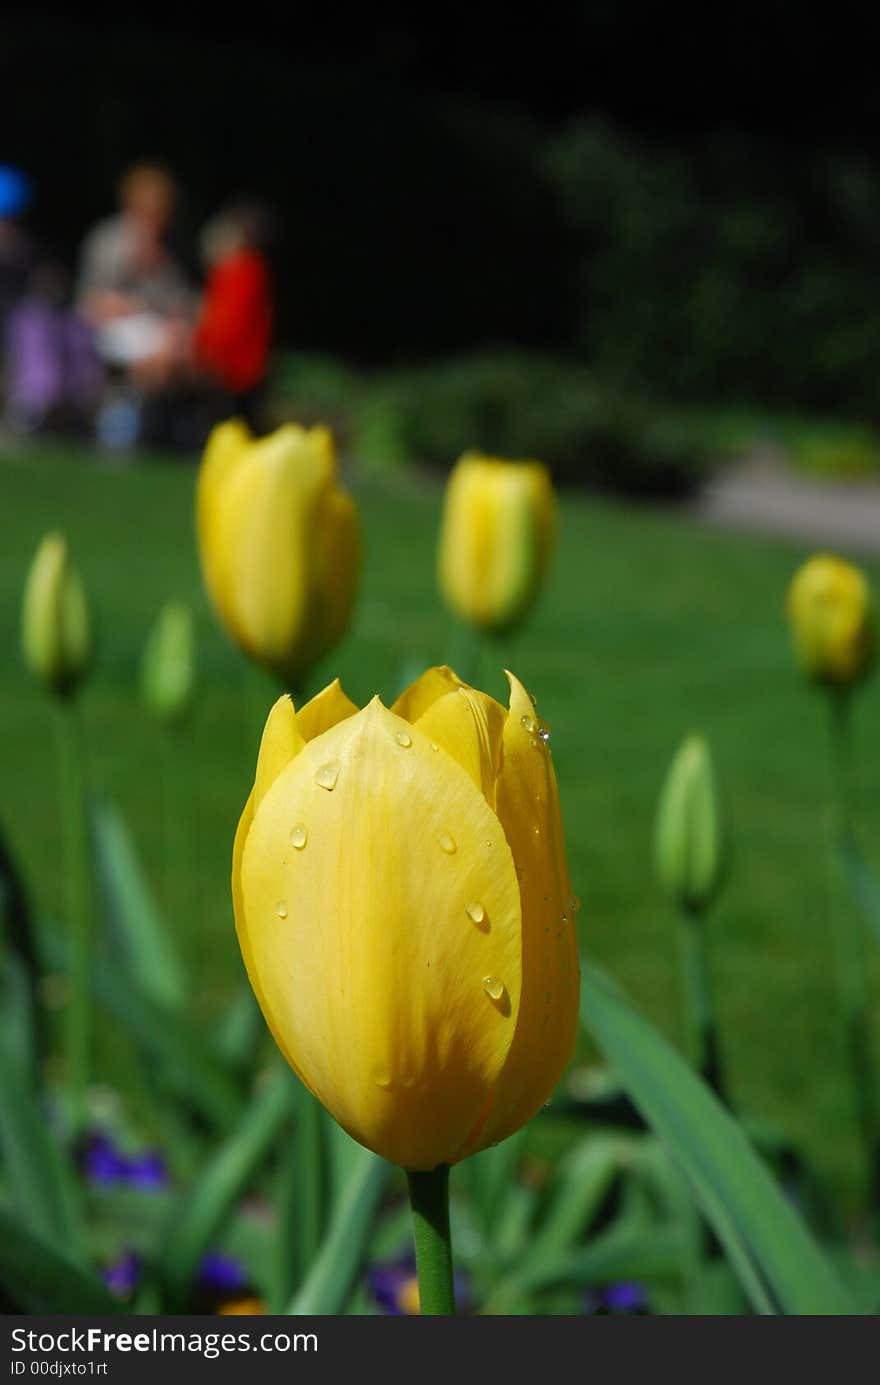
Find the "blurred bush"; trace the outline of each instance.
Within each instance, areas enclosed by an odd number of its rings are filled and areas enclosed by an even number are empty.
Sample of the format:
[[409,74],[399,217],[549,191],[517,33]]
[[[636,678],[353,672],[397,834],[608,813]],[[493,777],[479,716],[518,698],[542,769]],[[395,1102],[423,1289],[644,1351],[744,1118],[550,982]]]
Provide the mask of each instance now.
[[598,120],[580,120],[547,144],[547,167],[574,248],[576,297],[573,343],[602,378],[665,398],[686,398],[724,404],[734,399],[873,415],[877,407],[877,363],[880,358],[880,316],[869,309],[876,295],[876,247],[880,238],[880,183],[869,160],[851,150],[791,148],[779,141],[730,132],[662,142],[636,139]]
[[386,470],[407,461],[448,469],[467,447],[510,458],[532,457],[548,463],[558,483],[591,485],[625,493],[658,496],[681,496],[699,484],[714,453],[714,442],[699,417],[663,409],[602,383],[582,365],[535,353],[499,351],[363,375],[321,357],[285,356],[275,379],[275,412],[309,422],[321,418],[332,423],[346,448],[370,470]]

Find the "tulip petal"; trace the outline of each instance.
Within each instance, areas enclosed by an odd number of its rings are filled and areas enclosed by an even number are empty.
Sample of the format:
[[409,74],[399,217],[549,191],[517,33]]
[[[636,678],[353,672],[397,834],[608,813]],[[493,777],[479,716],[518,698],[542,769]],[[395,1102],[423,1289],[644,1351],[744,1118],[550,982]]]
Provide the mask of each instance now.
[[292,699],[288,695],[284,695],[275,702],[270,712],[262,736],[258,757],[254,788],[255,798],[255,807],[259,805],[266,793],[290,761],[302,750],[306,743],[300,728]]
[[198,544],[205,584],[218,613],[223,615],[225,583],[225,551],[217,541],[218,503],[223,485],[239,462],[253,437],[243,420],[235,419],[220,424],[213,429],[208,439],[198,474],[196,489],[196,521]]
[[298,670],[290,668],[291,650],[295,649],[310,616],[312,559],[316,540],[315,513],[321,492],[333,481],[334,460],[323,430],[314,430],[314,435],[291,423],[247,447],[240,462],[225,479],[216,501],[216,529],[213,540],[224,557],[219,602],[226,622],[244,650],[293,680]]
[[576,1033],[579,998],[579,956],[555,774],[548,748],[538,735],[533,704],[521,682],[508,672],[511,693],[496,792],[496,811],[517,864],[522,907],[523,986],[517,1027],[505,1067],[499,1079],[489,1117],[474,1147],[483,1147],[507,1137],[528,1120],[549,1097],[572,1054]]
[[374,700],[367,709],[341,722],[309,745],[286,767],[259,805],[245,842],[241,869],[243,922],[240,926],[252,984],[273,1033],[284,1035],[283,1049],[343,1127],[358,1140],[405,1168],[426,1169],[454,1160],[485,1112],[516,1028],[521,984],[521,915],[515,866],[499,822],[471,780],[451,756],[434,753],[427,737]]
[[347,696],[342,689],[340,680],[337,678],[297,711],[296,719],[301,735],[305,741],[311,741],[341,721],[357,713],[358,707]]
[[404,690],[393,704],[391,710],[397,715],[414,724],[438,698],[466,686],[450,666],[437,666],[429,669]]
[[464,768],[492,807],[495,803],[495,787],[507,711],[497,701],[486,694],[467,687],[462,687],[432,703],[415,724],[432,742],[440,745]]
[[352,497],[343,491],[328,489],[317,503],[312,523],[313,548],[310,569],[311,593],[295,662],[288,665],[288,676],[295,679],[300,670],[310,667],[338,642],[348,625],[355,601],[360,560],[360,537],[358,509]]
[[[241,878],[241,866],[245,845],[253,820],[256,802],[256,789],[249,796],[241,815],[234,839],[231,882],[235,925],[242,956],[252,989],[257,993],[253,957],[247,929],[244,925],[245,917]],[[264,1016],[279,1050],[300,1079],[308,1086],[286,1046],[283,1033],[274,1027],[264,1010]]]
[[504,630],[520,618],[535,595],[550,556],[555,528],[555,501],[549,473],[540,462],[508,462],[471,452],[465,453],[454,468],[447,487],[438,557],[440,585],[448,602],[460,615],[486,629]]

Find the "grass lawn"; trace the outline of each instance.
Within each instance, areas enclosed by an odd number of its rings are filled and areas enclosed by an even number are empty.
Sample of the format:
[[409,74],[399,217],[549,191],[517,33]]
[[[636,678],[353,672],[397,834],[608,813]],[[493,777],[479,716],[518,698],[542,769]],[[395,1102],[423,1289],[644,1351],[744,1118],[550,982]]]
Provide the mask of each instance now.
[[[824,707],[792,671],[782,613],[785,586],[803,552],[795,546],[702,530],[676,514],[565,496],[558,559],[533,621],[512,647],[484,654],[484,686],[502,696],[501,661],[507,658],[538,696],[542,716],[550,723],[584,948],[619,975],[646,1011],[674,1038],[680,1033],[674,923],[653,882],[650,853],[653,807],[667,762],[684,732],[703,728],[714,746],[729,811],[735,858],[728,886],[710,922],[723,1051],[738,1109],[800,1140],[827,1175],[846,1188],[859,1176],[853,1110],[835,1001],[833,955],[835,902],[825,849],[828,793]],[[214,623],[202,594],[192,536],[193,471],[167,463],[112,470],[58,448],[44,448],[0,464],[4,538],[0,554],[2,790],[0,817],[36,902],[51,914],[60,911],[59,837],[50,710],[21,667],[18,638],[19,600],[25,569],[44,530],[66,529],[92,596],[99,629],[99,666],[82,699],[94,785],[119,802],[190,962],[199,1012],[211,1017],[243,975],[232,926],[228,884],[231,835],[251,781],[260,721],[274,693],[270,684],[246,666]],[[366,554],[362,593],[351,638],[315,677],[315,689],[338,672],[356,701],[378,691],[389,701],[412,670],[450,658],[454,635],[434,590],[434,548],[439,496],[435,483],[405,477],[362,493]],[[164,867],[158,733],[139,708],[137,665],[147,629],[162,601],[185,598],[196,607],[200,645],[200,694],[189,736],[180,740],[177,789],[191,824],[191,843],[171,877]],[[880,862],[880,692],[874,682],[858,702],[860,822],[867,853]],[[111,1074],[117,1059],[112,1036],[104,1034],[102,1061]]]

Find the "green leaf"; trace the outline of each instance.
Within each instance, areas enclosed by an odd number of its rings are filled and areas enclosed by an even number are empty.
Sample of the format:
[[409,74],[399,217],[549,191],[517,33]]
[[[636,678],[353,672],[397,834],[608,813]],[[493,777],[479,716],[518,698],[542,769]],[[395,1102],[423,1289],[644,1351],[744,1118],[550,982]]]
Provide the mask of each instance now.
[[347,1188],[337,1202],[326,1237],[305,1281],[289,1305],[287,1313],[297,1315],[333,1315],[339,1313],[349,1294],[362,1261],[372,1227],[390,1171],[390,1166],[367,1150],[361,1150],[353,1166]]
[[485,1315],[497,1315],[524,1311],[532,1295],[557,1285],[563,1285],[581,1290],[623,1279],[637,1280],[644,1283],[678,1283],[681,1277],[682,1251],[682,1235],[678,1228],[666,1226],[629,1227],[618,1221],[585,1247],[541,1258],[506,1277],[493,1288],[483,1308]]
[[[241,1113],[242,1099],[239,1087],[215,1053],[182,1015],[154,1006],[129,979],[125,972],[109,959],[96,953],[92,957],[92,980],[98,1002],[132,1037],[151,1069],[156,1068],[165,1084],[212,1125],[227,1129],[233,1126]],[[56,970],[64,971],[66,950],[64,939],[57,931],[43,927],[43,951],[48,962]]]
[[590,961],[583,966],[582,1013],[590,1032],[615,1069],[629,1095],[687,1173],[702,1210],[722,1244],[756,1312],[802,1315],[851,1315],[858,1311],[792,1206],[785,1199],[736,1122],[672,1046],[641,1016],[612,980]]
[[214,1031],[214,1049],[223,1061],[238,1071],[245,1072],[252,1070],[260,1045],[267,1033],[266,1025],[249,983],[245,981],[236,995],[226,1008]]
[[37,1051],[31,990],[26,967],[18,954],[10,950],[0,958],[0,1048],[6,1060],[15,1062],[22,1072],[35,1076],[37,1067]]
[[0,1055],[0,1148],[9,1189],[25,1222],[33,1232],[54,1243],[77,1247],[80,1242],[79,1220],[73,1176],[57,1146],[31,1083],[14,1054],[4,1046]]
[[524,1258],[528,1264],[559,1255],[578,1239],[594,1218],[622,1166],[626,1150],[626,1143],[618,1137],[596,1133],[585,1138],[567,1154],[557,1174],[549,1203]]
[[33,1313],[78,1313],[95,1315],[114,1314],[120,1311],[120,1305],[97,1276],[73,1262],[53,1244],[34,1234],[5,1209],[0,1208],[0,1281],[9,1297],[24,1310]]
[[289,1085],[285,1071],[276,1075],[255,1095],[235,1131],[222,1144],[200,1175],[197,1183],[173,1206],[161,1258],[161,1275],[169,1303],[176,1309],[183,1304],[202,1257],[220,1231],[273,1145],[290,1109]]
[[109,801],[97,801],[91,807],[91,821],[97,881],[108,927],[122,967],[143,994],[154,1004],[176,1010],[184,1006],[187,995],[185,974],[169,930],[152,895],[138,861],[130,833],[117,807]]

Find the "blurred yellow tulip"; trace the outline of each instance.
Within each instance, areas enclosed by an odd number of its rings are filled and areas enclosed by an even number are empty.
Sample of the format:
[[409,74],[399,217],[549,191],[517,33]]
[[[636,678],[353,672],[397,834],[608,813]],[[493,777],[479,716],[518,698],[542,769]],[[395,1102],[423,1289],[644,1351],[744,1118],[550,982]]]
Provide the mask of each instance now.
[[817,555],[806,562],[797,572],[790,586],[787,601],[787,612],[798,662],[808,677],[835,687],[847,687],[867,672],[873,660],[875,641],[871,595],[865,575],[856,567],[832,555]]
[[67,540],[61,533],[50,533],[44,537],[31,564],[25,584],[22,612],[22,645],[25,661],[31,673],[57,695],[67,696],[73,693],[87,672],[91,662],[92,650],[91,624],[84,590],[79,574],[70,562]]
[[724,846],[720,808],[711,753],[708,744],[701,735],[691,735],[682,743],[671,764],[661,794],[655,829],[655,861],[660,882],[672,900],[682,908],[699,910],[708,906],[720,885],[724,863]]
[[573,1051],[579,999],[578,951],[555,777],[543,728],[527,692],[510,674],[510,709],[462,683],[449,668],[430,669],[388,709],[376,697],[360,711],[335,682],[297,712],[287,696],[276,702],[266,723],[253,788],[236,833],[232,883],[238,936],[249,978],[277,1045],[303,1082],[356,1140],[406,1169],[426,1170],[457,1161],[512,1134],[545,1103]]
[[360,555],[358,514],[353,499],[338,488],[332,434],[323,426],[307,430],[290,423],[257,441],[241,421],[232,421],[216,427],[208,440],[197,482],[197,531],[204,581],[217,612],[232,637],[247,654],[293,686],[340,639],[348,623],[355,597]]
[[455,613],[486,631],[503,632],[520,620],[538,592],[552,552],[556,522],[556,501],[549,472],[540,462],[511,462],[470,452],[463,455],[451,473],[447,486],[439,549],[439,581],[444,598]]

